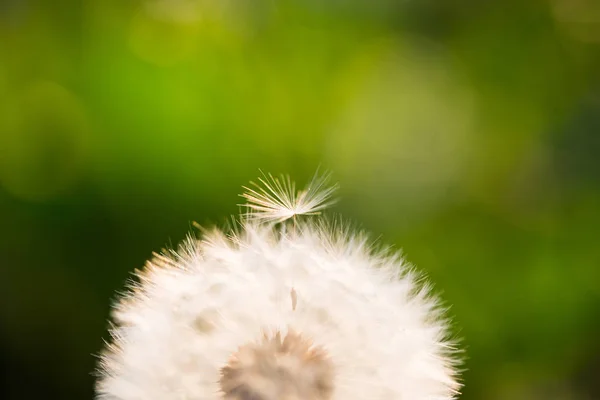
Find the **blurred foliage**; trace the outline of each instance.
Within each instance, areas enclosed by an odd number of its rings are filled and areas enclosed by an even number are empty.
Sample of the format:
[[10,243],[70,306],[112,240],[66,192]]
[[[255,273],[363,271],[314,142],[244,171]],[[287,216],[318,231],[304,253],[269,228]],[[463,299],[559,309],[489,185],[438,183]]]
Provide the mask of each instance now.
[[110,301],[134,268],[141,266],[152,251],[181,241],[193,221],[222,224],[228,215],[236,213],[240,187],[262,170],[288,173],[303,183],[320,164],[333,171],[342,188],[340,204],[335,209],[404,251],[408,260],[427,272],[448,304],[466,349],[464,399],[600,399],[600,251],[597,247],[600,219],[600,5],[596,0],[514,0],[481,2],[473,0],[286,0],[156,0],[138,1],[2,0],[0,4],[0,260],[0,396],[5,399],[92,398],[94,358],[105,338]]

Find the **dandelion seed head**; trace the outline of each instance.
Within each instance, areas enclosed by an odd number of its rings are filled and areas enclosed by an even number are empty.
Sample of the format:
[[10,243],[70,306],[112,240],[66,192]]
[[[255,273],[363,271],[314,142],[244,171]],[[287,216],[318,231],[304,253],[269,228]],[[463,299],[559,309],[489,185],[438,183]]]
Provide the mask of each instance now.
[[458,395],[457,350],[448,333],[448,323],[438,301],[420,275],[396,253],[377,249],[363,233],[356,232],[337,220],[330,222],[324,217],[306,218],[296,221],[294,235],[286,233],[284,225],[276,223],[297,215],[315,214],[330,202],[332,190],[322,176],[314,179],[303,191],[297,193],[291,180],[276,180],[269,175],[263,188],[244,193],[252,214],[240,216],[238,229],[203,231],[200,238],[189,237],[177,249],[155,254],[113,309],[111,337],[100,360],[96,399],[103,400],[405,400],[452,400]]

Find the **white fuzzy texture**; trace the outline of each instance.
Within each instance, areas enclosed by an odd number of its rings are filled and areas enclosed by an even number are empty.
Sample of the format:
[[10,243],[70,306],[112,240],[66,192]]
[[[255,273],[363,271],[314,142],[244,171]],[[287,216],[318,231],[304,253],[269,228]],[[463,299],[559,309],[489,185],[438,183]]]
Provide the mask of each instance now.
[[435,300],[398,255],[374,252],[364,236],[354,234],[336,224],[308,221],[291,224],[268,224],[242,219],[240,230],[227,234],[217,230],[205,234],[202,240],[189,239],[176,251],[157,256],[149,262],[132,291],[116,307],[114,313],[113,343],[109,345],[102,358],[97,389],[98,399],[117,400],[222,400],[219,384],[219,372],[238,347],[258,339],[265,330],[296,331],[308,337],[326,350],[335,367],[333,400],[448,400],[456,397],[457,388],[454,353],[447,339],[446,325]]
[[296,191],[295,184],[288,176],[275,177],[263,174],[263,178],[259,178],[260,184],[251,182],[256,189],[245,187],[246,192],[242,195],[249,203],[241,205],[248,208],[247,219],[264,222],[281,222],[299,215],[318,215],[321,211],[335,202],[331,198],[338,185],[328,186],[330,173],[319,175],[318,171],[304,190]]

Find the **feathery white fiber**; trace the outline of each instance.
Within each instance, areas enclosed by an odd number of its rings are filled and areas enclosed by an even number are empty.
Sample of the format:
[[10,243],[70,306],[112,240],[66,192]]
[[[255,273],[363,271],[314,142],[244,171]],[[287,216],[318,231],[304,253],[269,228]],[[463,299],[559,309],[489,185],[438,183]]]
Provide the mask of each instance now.
[[291,222],[273,224],[294,215],[316,212],[331,195],[331,189],[323,186],[323,178],[318,178],[312,189],[296,194],[290,181],[280,183],[273,179],[264,183],[266,188],[246,193],[252,213],[241,216],[239,229],[228,233],[218,230],[207,233],[199,240],[190,237],[177,250],[154,256],[138,274],[139,280],[114,308],[112,338],[101,359],[96,398],[108,400],[451,400],[457,396],[456,363],[453,348],[447,337],[447,325],[435,300],[411,268],[396,254],[374,251],[365,236],[324,220],[294,219],[294,229],[286,229]]
[[243,187],[247,191],[242,195],[249,203],[242,205],[249,209],[248,218],[263,221],[281,222],[299,215],[317,215],[322,210],[332,205],[335,201],[331,199],[332,195],[337,189],[337,185],[327,187],[330,177],[329,173],[319,175],[317,171],[312,180],[303,191],[297,192],[294,183],[289,176],[273,177],[270,173],[268,176],[263,174],[263,178],[258,178],[262,185],[251,182],[256,188]]

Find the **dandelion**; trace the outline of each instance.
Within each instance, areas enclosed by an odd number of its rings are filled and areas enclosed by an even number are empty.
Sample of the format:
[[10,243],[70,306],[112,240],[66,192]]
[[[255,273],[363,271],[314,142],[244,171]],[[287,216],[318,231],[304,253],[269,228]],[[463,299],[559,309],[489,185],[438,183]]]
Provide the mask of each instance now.
[[[96,398],[108,400],[451,400],[458,395],[456,350],[448,337],[447,323],[438,304],[418,274],[397,254],[375,249],[366,236],[322,217],[316,219],[294,217],[320,212],[330,201],[335,186],[326,186],[328,175],[315,177],[305,190],[298,192],[289,178],[278,180],[270,175],[261,180],[262,185],[246,192],[248,212],[240,215],[238,228],[227,232],[217,229],[204,233],[200,240],[190,237],[177,250],[155,255],[114,308],[112,338],[101,358]],[[294,219],[294,231],[285,230],[286,219]]]
[[251,182],[257,189],[245,187],[246,191],[242,196],[249,202],[241,205],[249,208],[248,218],[266,222],[281,222],[299,215],[317,215],[322,210],[332,205],[335,201],[331,199],[332,195],[338,187],[337,185],[327,187],[330,177],[330,173],[319,175],[317,171],[312,180],[304,190],[296,193],[295,184],[288,176],[283,176],[279,179],[274,177],[270,174],[268,176],[263,174],[263,178],[259,178],[260,184]]

